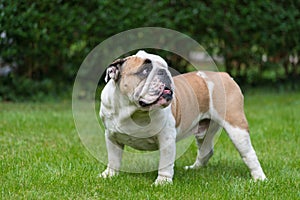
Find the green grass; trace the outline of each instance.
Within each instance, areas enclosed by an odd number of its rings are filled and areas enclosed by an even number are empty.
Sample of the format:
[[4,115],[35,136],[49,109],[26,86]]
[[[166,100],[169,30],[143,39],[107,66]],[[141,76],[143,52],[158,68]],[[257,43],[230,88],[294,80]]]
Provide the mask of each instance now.
[[210,161],[207,167],[194,171],[184,171],[183,167],[193,162],[196,155],[195,144],[176,162],[174,181],[173,185],[161,187],[151,187],[157,172],[139,174],[121,173],[119,177],[108,180],[97,179],[97,175],[106,168],[90,155],[81,143],[74,126],[71,108],[71,104],[67,102],[57,103],[16,104],[10,103],[0,103],[0,171],[1,199],[300,199],[300,137],[299,133],[300,127],[300,94],[291,93],[275,94],[254,93],[245,96],[246,113],[250,124],[252,142],[265,172],[269,179],[264,182],[255,182],[251,181],[250,173],[244,164],[225,133],[222,133],[215,147],[215,154]]

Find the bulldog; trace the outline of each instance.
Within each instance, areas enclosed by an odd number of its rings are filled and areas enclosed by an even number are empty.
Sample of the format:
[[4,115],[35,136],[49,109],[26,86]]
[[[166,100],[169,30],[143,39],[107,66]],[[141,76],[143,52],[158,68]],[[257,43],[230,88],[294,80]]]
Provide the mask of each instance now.
[[140,51],[135,55],[116,60],[107,68],[105,80],[107,83],[101,94],[100,117],[104,123],[106,144],[108,155],[108,166],[99,176],[103,178],[113,177],[118,174],[121,166],[122,153],[126,144],[136,149],[149,151],[158,150],[160,154],[158,172],[158,176],[154,183],[156,185],[172,182],[176,150],[176,142],[191,135],[195,136],[198,149],[196,160],[193,165],[184,167],[187,169],[196,169],[206,165],[213,154],[213,145],[214,137],[220,128],[224,128],[233,143],[250,171],[254,180],[262,180],[266,178],[250,140],[248,123],[244,113],[243,96],[239,87],[227,73],[221,72],[199,71],[183,74],[172,77],[165,60],[157,55],[149,54],[144,51]]

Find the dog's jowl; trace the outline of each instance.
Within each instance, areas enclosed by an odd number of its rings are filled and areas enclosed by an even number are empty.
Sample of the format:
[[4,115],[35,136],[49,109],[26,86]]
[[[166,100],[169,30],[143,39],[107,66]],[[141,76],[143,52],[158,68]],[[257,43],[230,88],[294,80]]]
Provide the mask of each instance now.
[[[140,150],[160,150],[158,176],[155,182],[156,185],[172,182],[176,149],[176,142],[190,135],[195,135],[198,148],[196,160],[193,165],[185,167],[188,169],[195,169],[206,165],[213,153],[213,145],[214,137],[220,128],[224,128],[233,143],[250,171],[254,180],[264,180],[266,177],[261,167],[250,140],[248,123],[244,113],[243,96],[239,87],[227,73],[219,72],[206,72],[202,71],[187,73],[172,77],[165,60],[159,56],[140,51],[135,55],[117,60],[108,67],[105,79],[107,83],[101,94],[100,116],[104,123],[106,143],[108,154],[108,164],[107,169],[99,175],[104,178],[116,176],[121,166],[122,154],[125,144]],[[143,122],[148,125],[141,129]]]

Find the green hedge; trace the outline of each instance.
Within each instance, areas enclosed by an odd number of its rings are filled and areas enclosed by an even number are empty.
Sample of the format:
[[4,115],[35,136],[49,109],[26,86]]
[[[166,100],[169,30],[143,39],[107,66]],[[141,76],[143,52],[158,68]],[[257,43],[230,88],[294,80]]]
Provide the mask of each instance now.
[[32,86],[41,94],[59,95],[66,87],[71,88],[74,77],[81,63],[90,50],[107,38],[122,31],[143,26],[156,26],[174,29],[187,34],[198,41],[211,53],[223,56],[225,60],[225,69],[243,83],[255,84],[264,79],[271,82],[299,79],[299,63],[290,62],[291,58],[300,57],[300,3],[296,1],[237,1],[233,0],[225,1],[221,0],[209,1],[172,1],[146,1],[142,0],[130,1],[123,0],[115,1],[104,0],[78,1],[74,0],[64,1],[43,0],[39,1],[19,0],[0,0],[0,32],[1,36],[0,45],[1,58],[6,63],[14,63],[18,66],[10,77],[0,77],[0,95],[2,100],[18,100],[20,95],[31,98],[32,93],[20,93],[19,90],[30,90]]

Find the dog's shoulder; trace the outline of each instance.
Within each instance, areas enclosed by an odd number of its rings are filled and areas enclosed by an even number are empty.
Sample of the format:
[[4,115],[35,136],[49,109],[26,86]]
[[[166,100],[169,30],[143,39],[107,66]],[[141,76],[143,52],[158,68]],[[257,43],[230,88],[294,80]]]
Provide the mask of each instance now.
[[[195,72],[190,72],[173,77],[174,82],[175,86],[175,101],[172,102],[172,112],[175,118],[177,127],[180,124],[184,123],[185,120],[189,121],[193,121],[200,113],[204,113],[208,112],[209,108],[210,98],[209,89],[204,77],[200,76]],[[192,110],[189,108],[193,108]]]

